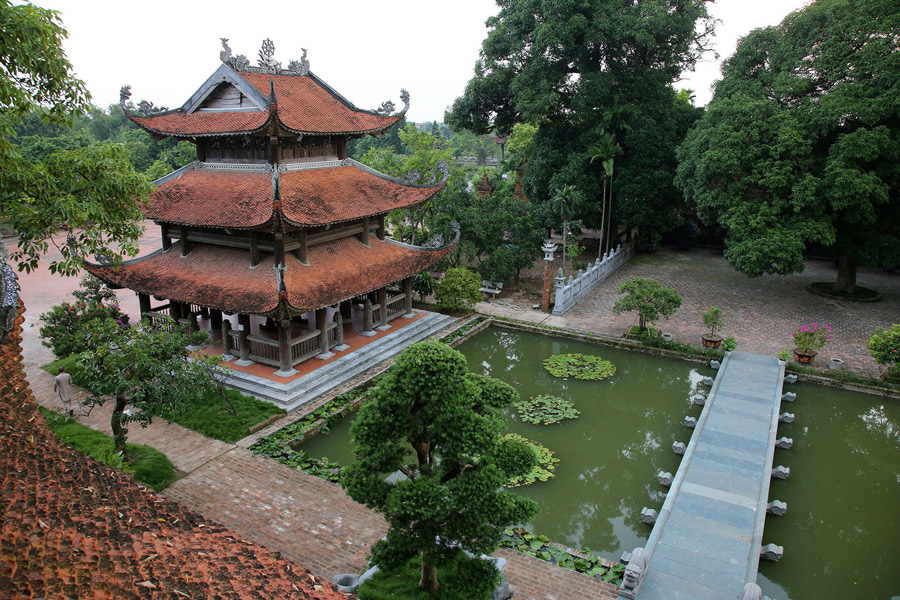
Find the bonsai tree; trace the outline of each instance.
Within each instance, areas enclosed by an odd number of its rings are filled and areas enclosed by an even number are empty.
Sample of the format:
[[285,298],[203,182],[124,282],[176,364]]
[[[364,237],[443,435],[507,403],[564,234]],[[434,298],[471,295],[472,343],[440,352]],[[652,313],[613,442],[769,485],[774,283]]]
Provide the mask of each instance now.
[[647,332],[648,325],[657,322],[661,317],[667,319],[680,307],[682,300],[674,289],[663,286],[655,280],[644,278],[634,277],[620,286],[617,291],[625,296],[617,300],[612,309],[616,314],[631,311],[637,311],[640,330],[643,333]]
[[372,547],[372,559],[386,571],[395,571],[417,556],[421,562],[419,588],[433,593],[438,590],[437,567],[456,562],[453,576],[441,589],[441,598],[489,598],[500,576],[491,563],[464,554],[489,554],[497,548],[503,528],[528,521],[538,511],[535,502],[500,489],[512,478],[525,476],[535,466],[535,451],[513,439],[502,439],[500,435],[506,424],[501,410],[519,397],[513,388],[500,381],[468,372],[464,355],[437,341],[426,341],[407,348],[376,388],[370,401],[363,405],[351,428],[357,460],[346,468],[344,484],[351,498],[382,513],[390,525],[386,537]]
[[900,365],[900,324],[893,324],[889,329],[876,329],[872,334],[867,345],[870,353],[878,363],[886,366],[883,376],[893,369]]
[[709,330],[709,334],[702,336],[704,346],[711,347],[717,347],[722,343],[722,337],[715,333],[724,325],[723,312],[719,307],[711,307],[707,312],[703,314],[703,320],[704,324]]
[[[106,341],[81,354],[78,363],[81,383],[91,392],[90,402],[100,406],[111,397],[115,403],[111,418],[111,426],[116,450],[127,460],[126,442],[128,422],[138,422],[143,426],[149,425],[155,415],[180,411],[192,400],[217,389],[217,377],[221,377],[218,356],[201,356],[190,360],[185,346],[199,342],[206,332],[188,334],[174,328],[174,321],[161,320],[155,327],[145,320],[137,327],[122,329],[113,321],[95,321],[95,331],[91,335]],[[131,411],[126,413],[125,408],[131,406]]]
[[463,267],[455,267],[448,270],[440,281],[435,287],[435,293],[439,300],[439,305],[444,308],[456,311],[471,310],[481,298],[480,288],[481,284],[477,274]]

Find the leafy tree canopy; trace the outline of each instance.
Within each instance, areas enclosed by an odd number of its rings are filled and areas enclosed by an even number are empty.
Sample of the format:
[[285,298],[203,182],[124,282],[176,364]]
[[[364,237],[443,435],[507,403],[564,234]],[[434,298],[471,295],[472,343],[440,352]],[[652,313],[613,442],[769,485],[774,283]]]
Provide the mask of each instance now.
[[[397,568],[418,554],[422,559],[421,588],[433,591],[438,587],[435,567],[455,558],[463,560],[463,568],[471,577],[468,585],[487,587],[467,596],[456,588],[454,597],[481,597],[493,587],[493,576],[486,579],[482,561],[462,557],[460,549],[476,555],[494,552],[505,527],[528,521],[538,509],[533,501],[499,489],[510,479],[528,474],[535,462],[535,452],[516,441],[500,439],[505,425],[502,409],[518,398],[515,390],[501,381],[468,372],[464,356],[440,342],[428,341],[408,347],[376,388],[370,401],[364,404],[351,428],[357,459],[345,472],[345,486],[351,497],[384,514],[390,526],[387,536],[373,547],[373,559],[385,569]],[[389,476],[399,470],[402,476]]]
[[48,250],[50,237],[65,224],[77,229],[59,249],[61,257],[51,260],[50,271],[71,274],[78,270],[82,256],[100,253],[117,258],[120,252],[136,254],[140,227],[134,222],[140,218],[139,203],[150,190],[150,183],[132,168],[125,148],[107,143],[80,147],[80,142],[62,144],[26,157],[15,143],[16,127],[31,113],[50,127],[65,127],[71,124],[72,114],[87,111],[89,96],[83,83],[74,77],[60,44],[67,35],[56,13],[27,4],[14,6],[7,0],[0,0],[0,18],[3,34],[0,38],[0,213],[5,223],[20,234],[19,247],[11,256],[21,269],[35,269],[40,256]]
[[635,311],[638,313],[639,325],[642,331],[650,324],[656,323],[661,317],[667,319],[681,306],[682,299],[674,289],[663,286],[657,281],[650,279],[638,277],[633,277],[618,288],[617,292],[626,295],[617,300],[612,309],[617,315],[623,312]]
[[[669,228],[672,224],[670,204],[681,202],[672,183],[675,165],[670,152],[687,130],[671,85],[683,70],[693,66],[713,28],[703,0],[645,0],[637,3],[606,0],[547,2],[530,0],[500,3],[500,13],[487,21],[489,31],[473,76],[444,119],[454,129],[465,128],[481,134],[493,129],[510,132],[516,124],[527,123],[537,127],[526,169],[525,185],[528,198],[541,203],[552,197],[554,190],[571,183],[588,199],[579,215],[590,227],[600,225],[602,179],[599,165],[590,165],[587,149],[598,144],[605,132],[615,134],[625,153],[616,165],[623,178],[613,187],[626,201],[615,205],[616,218],[649,228]],[[656,211],[669,212],[658,219]]]
[[892,1],[819,0],[787,16],[781,25],[751,32],[723,67],[723,77],[707,112],[679,149],[678,183],[688,201],[696,203],[701,218],[709,224],[717,221],[728,229],[725,257],[735,269],[752,277],[766,273],[785,274],[803,271],[803,251],[810,242],[832,247],[841,259],[835,291],[854,292],[856,263],[900,266],[900,103],[900,55],[896,34],[900,27],[900,6]]

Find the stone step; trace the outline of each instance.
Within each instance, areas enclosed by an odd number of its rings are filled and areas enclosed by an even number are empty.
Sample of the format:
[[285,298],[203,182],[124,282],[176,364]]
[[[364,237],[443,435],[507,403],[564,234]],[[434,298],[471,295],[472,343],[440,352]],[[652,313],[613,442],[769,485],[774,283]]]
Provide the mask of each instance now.
[[238,372],[227,380],[226,384],[242,392],[272,403],[289,411],[318,397],[363,372],[395,356],[408,346],[431,336],[450,325],[456,319],[437,313],[428,313],[424,317],[394,333],[389,334],[306,375],[287,383],[282,383]]

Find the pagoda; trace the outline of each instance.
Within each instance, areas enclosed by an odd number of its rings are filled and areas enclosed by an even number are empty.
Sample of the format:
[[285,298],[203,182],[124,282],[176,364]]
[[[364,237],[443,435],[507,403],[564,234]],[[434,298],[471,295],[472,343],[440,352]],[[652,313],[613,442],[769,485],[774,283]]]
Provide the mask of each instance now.
[[[385,215],[392,210],[420,206],[445,186],[448,171],[425,185],[388,176],[346,157],[347,141],[367,135],[380,136],[403,117],[409,106],[409,94],[401,90],[404,108],[397,113],[389,100],[377,110],[360,110],[310,71],[306,54],[284,68],[274,58],[274,44],[265,39],[256,67],[243,55],[232,56],[227,39],[222,38],[221,65],[178,110],[158,110],[149,102],[140,102],[138,114],[125,109],[131,88],[122,88],[121,103],[128,117],[157,139],[168,137],[195,143],[197,160],[158,180],[144,213],[160,227],[161,248],[149,255],[114,265],[86,263],[86,269],[113,287],[133,289],[139,297],[141,317],[157,321],[164,315],[198,328],[198,318],[208,318],[210,330],[221,333],[225,354],[238,358],[237,365],[260,363],[277,367],[276,376],[294,375],[294,366],[313,357],[325,358],[344,348],[344,322],[362,311],[362,335],[375,335],[374,328],[388,329],[393,318],[413,315],[411,276],[441,260],[455,244],[436,239],[422,247],[403,244],[386,237]],[[237,328],[222,315],[237,315]]]

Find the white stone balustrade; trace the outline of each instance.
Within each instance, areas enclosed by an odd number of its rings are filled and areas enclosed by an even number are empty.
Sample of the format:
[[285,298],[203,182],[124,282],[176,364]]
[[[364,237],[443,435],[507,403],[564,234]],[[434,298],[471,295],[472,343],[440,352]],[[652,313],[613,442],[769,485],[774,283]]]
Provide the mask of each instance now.
[[598,284],[603,281],[630,258],[632,251],[631,244],[623,249],[620,244],[615,250],[605,253],[602,259],[598,258],[588,267],[587,271],[579,270],[575,277],[571,276],[566,280],[560,269],[556,278],[555,299],[552,315],[563,315]]

